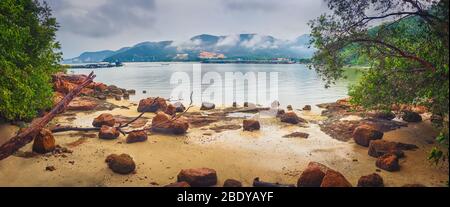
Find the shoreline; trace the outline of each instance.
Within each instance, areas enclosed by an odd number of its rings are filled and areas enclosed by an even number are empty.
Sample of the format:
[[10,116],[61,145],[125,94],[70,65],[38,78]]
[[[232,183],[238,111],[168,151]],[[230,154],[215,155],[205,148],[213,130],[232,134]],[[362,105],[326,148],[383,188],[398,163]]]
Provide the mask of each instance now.
[[[444,186],[448,178],[448,165],[433,166],[426,160],[429,151],[435,145],[429,143],[430,139],[429,135],[433,130],[428,120],[385,133],[385,140],[406,142],[417,145],[419,150],[405,152],[407,158],[400,160],[401,170],[397,172],[378,171],[374,163],[376,159],[367,155],[367,148],[356,145],[353,140],[341,141],[332,138],[321,130],[319,125],[325,118],[320,113],[294,110],[299,116],[309,121],[307,126],[292,125],[281,123],[275,118],[258,114],[250,114],[257,117],[262,126],[260,131],[248,132],[237,129],[225,129],[214,131],[219,127],[242,124],[243,117],[220,120],[205,126],[189,128],[188,133],[183,135],[150,134],[147,142],[126,144],[123,134],[116,140],[99,140],[96,132],[67,132],[54,134],[57,144],[68,148],[73,152],[64,156],[48,155],[36,155],[25,159],[23,155],[31,151],[31,143],[14,155],[0,162],[0,186],[144,186],[157,187],[176,182],[176,177],[181,169],[207,167],[217,170],[219,187],[227,179],[235,179],[241,181],[245,187],[251,186],[254,178],[259,177],[264,181],[291,184],[295,184],[298,178],[309,162],[319,162],[339,171],[355,186],[359,177],[376,172],[383,177],[386,186],[391,187],[417,183],[429,186]],[[119,101],[108,99],[112,104],[129,108],[120,107],[112,110],[103,110],[84,112],[65,112],[53,120],[51,124],[72,125],[82,127],[90,127],[92,119],[104,112],[133,118],[138,115],[136,103],[124,100]],[[104,162],[107,155],[126,153],[132,156],[137,166],[135,174],[121,175],[113,173]],[[293,132],[304,132],[310,135],[307,139],[299,138],[281,138]],[[149,121],[155,114],[147,112],[143,117]],[[50,165],[57,169],[51,172],[45,170]],[[198,107],[194,107],[191,112],[200,112]]]

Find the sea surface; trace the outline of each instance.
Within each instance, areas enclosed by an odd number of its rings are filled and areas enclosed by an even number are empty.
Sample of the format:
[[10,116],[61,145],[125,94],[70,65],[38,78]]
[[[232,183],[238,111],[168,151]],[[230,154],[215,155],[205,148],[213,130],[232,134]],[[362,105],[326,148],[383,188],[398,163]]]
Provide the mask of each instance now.
[[[180,98],[179,96],[173,97],[173,90],[178,87],[179,90],[180,82],[171,83],[171,79],[176,74],[185,74],[184,76],[188,78],[190,87],[181,87],[189,91],[196,90],[198,92],[200,83],[194,81],[194,74],[200,74],[193,72],[194,64],[197,68],[201,67],[201,74],[196,77],[202,77],[203,85],[201,83],[202,93],[209,91],[215,91],[219,96],[222,92],[222,103],[224,103],[225,93],[232,91],[243,93],[245,97],[237,100],[243,102],[257,92],[252,86],[248,86],[250,81],[241,82],[237,82],[231,86],[225,84],[225,77],[227,72],[233,72],[229,74],[241,73],[245,75],[246,73],[253,74],[260,83],[266,83],[266,103],[255,101],[259,104],[264,105],[269,103],[270,96],[269,91],[284,106],[291,105],[297,108],[307,105],[315,105],[321,103],[333,102],[341,98],[347,97],[349,85],[356,83],[362,72],[354,68],[346,71],[347,79],[340,80],[329,88],[325,88],[325,83],[314,70],[310,70],[306,65],[300,64],[210,64],[188,63],[163,63],[149,62],[147,63],[124,63],[123,67],[114,68],[92,69],[70,69],[68,73],[79,74],[87,74],[93,71],[97,76],[94,81],[103,82],[109,85],[112,84],[122,88],[131,89],[136,89],[136,95],[130,97],[132,101],[138,101],[143,98],[150,97],[160,97],[176,99]],[[277,75],[278,87],[271,87],[270,73]],[[212,93],[209,97],[203,96],[202,101],[212,101],[215,93]],[[266,79],[259,79],[257,74],[266,74]],[[221,78],[216,82],[205,78],[212,77]],[[201,102],[198,98],[194,102]],[[183,102],[189,102],[189,100],[183,100]],[[253,103],[252,99],[247,101]]]

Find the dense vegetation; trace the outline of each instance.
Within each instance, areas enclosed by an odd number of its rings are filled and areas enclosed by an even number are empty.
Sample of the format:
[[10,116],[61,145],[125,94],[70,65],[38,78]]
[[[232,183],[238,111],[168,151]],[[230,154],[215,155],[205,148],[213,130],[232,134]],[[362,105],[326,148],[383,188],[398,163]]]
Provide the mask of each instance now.
[[[442,118],[440,135],[437,140],[448,148],[449,79],[449,32],[448,28],[449,20],[448,12],[449,6],[448,0],[434,1],[406,0],[326,0],[333,13],[329,15],[323,15],[311,22],[312,32],[314,46],[318,49],[312,60],[314,68],[331,84],[343,77],[344,65],[357,63],[361,58],[370,68],[359,83],[351,88],[350,93],[353,102],[369,108],[384,109],[391,109],[392,105],[413,104],[428,106],[433,114]],[[431,154],[430,160],[437,161],[446,158],[445,153],[436,148]]]
[[0,0],[0,119],[9,120],[24,120],[33,118],[41,110],[50,106],[52,102],[52,87],[50,83],[51,75],[60,69],[58,63],[62,56],[57,51],[59,45],[55,40],[55,33],[58,27],[56,21],[51,15],[51,11],[46,3],[41,3],[36,0]]

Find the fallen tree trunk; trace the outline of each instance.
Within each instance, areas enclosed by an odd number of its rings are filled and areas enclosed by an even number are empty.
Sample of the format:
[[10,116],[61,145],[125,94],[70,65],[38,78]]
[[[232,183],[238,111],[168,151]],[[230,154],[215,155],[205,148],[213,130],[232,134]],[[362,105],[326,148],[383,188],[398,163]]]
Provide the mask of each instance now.
[[77,87],[66,95],[51,111],[44,116],[33,121],[30,126],[12,138],[0,147],[0,160],[7,158],[19,149],[32,141],[37,134],[58,114],[64,111],[69,104],[81,91],[85,87],[92,83],[95,76],[92,71],[87,78]]

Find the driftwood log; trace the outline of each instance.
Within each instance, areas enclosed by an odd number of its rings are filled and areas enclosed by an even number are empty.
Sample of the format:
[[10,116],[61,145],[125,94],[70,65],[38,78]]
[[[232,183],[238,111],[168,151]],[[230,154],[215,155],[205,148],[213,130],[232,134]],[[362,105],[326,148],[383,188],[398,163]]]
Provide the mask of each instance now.
[[44,116],[40,118],[34,120],[29,127],[19,133],[1,146],[0,147],[0,161],[8,157],[14,153],[19,149],[32,141],[37,134],[58,114],[64,111],[72,100],[78,95],[79,95],[82,89],[87,86],[93,82],[93,80],[96,76],[91,72],[84,81],[73,90],[68,93],[51,111]]

